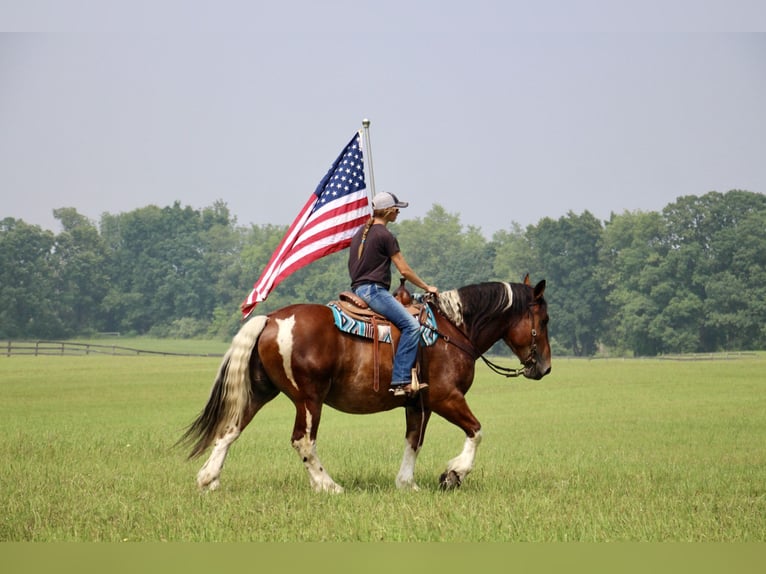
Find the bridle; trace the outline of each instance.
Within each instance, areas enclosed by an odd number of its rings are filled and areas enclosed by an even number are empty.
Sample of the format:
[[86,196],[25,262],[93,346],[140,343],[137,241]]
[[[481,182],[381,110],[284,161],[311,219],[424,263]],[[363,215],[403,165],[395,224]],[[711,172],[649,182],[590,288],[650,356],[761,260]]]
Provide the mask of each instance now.
[[447,342],[461,350],[470,356],[474,361],[479,358],[495,373],[508,378],[517,377],[523,375],[526,369],[533,367],[537,362],[537,349],[536,338],[538,333],[535,327],[534,316],[531,308],[538,305],[536,301],[528,304],[527,311],[532,326],[531,331],[532,341],[528,355],[522,362],[524,366],[516,369],[510,368],[494,363],[478,352],[473,344],[465,333],[458,327],[435,305],[433,306],[445,320],[451,324],[462,336],[465,341],[459,341],[442,332],[435,328],[424,325]]
[[534,316],[532,312],[532,307],[539,304],[536,302],[531,302],[527,309],[532,327],[531,332],[532,341],[528,355],[522,362],[524,367],[514,369],[495,364],[482,355],[480,357],[489,368],[494,372],[507,378],[517,377],[524,374],[525,370],[534,366],[537,362],[537,343],[536,345],[537,330],[535,329]]

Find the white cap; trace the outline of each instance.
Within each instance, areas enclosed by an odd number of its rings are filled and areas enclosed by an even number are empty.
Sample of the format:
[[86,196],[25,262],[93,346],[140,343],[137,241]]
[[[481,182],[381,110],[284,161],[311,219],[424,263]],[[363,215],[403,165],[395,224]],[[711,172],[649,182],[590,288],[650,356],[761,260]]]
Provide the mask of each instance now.
[[403,208],[409,206],[408,202],[399,201],[395,195],[388,192],[379,192],[374,197],[372,203],[374,210],[390,208],[394,207]]

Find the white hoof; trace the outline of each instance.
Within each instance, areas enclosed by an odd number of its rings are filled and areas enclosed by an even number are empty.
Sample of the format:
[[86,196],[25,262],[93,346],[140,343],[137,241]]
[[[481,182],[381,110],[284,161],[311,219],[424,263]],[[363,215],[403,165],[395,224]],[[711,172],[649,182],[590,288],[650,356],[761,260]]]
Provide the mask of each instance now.
[[332,482],[330,483],[325,483],[316,486],[314,490],[317,492],[326,492],[332,494],[341,494],[345,491],[339,484]]
[[204,468],[197,474],[197,485],[200,490],[216,490],[220,486],[220,482],[219,477],[213,476],[207,472],[206,472]]
[[414,480],[402,480],[396,479],[396,485],[397,489],[402,490],[419,491],[420,487],[416,484]]

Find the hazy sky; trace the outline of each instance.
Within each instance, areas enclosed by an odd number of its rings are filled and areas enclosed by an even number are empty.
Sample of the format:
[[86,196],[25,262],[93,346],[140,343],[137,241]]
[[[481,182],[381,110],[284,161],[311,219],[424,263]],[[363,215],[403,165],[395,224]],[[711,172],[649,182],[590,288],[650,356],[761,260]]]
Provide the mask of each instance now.
[[0,218],[13,217],[59,231],[51,210],[70,206],[97,222],[104,211],[115,214],[152,204],[166,206],[177,200],[198,209],[223,199],[239,222],[289,224],[365,116],[370,121],[376,187],[411,202],[402,218],[423,217],[436,202],[488,236],[498,230],[588,210],[601,220],[626,210],[659,210],[679,196],[735,189],[766,193],[766,33],[766,3],[760,1],[480,1],[411,1],[130,2],[128,6],[88,1],[57,2],[0,0],[0,120]]

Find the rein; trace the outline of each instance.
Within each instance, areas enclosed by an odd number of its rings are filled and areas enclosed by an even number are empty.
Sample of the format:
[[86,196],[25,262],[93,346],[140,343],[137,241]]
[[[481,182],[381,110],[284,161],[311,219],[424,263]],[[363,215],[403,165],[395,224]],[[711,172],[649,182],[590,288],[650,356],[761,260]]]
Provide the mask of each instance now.
[[524,367],[513,369],[492,363],[492,362],[482,355],[480,357],[489,368],[494,372],[498,374],[507,378],[511,378],[516,377],[523,375],[525,369]]
[[[457,330],[465,339],[465,343],[456,341],[449,336],[434,328],[427,326],[432,332],[441,337],[449,344],[451,344],[469,355],[474,361],[479,358],[495,373],[508,378],[517,377],[523,375],[526,368],[527,367],[536,363],[535,355],[537,350],[536,341],[537,331],[534,327],[534,321],[531,332],[532,338],[532,342],[528,356],[523,362],[524,367],[516,368],[509,368],[492,362],[483,355],[478,352],[473,344],[463,331],[456,326],[438,307],[434,305],[439,314]],[[532,316],[531,306],[538,304],[536,303],[531,303],[528,309],[528,313]]]

